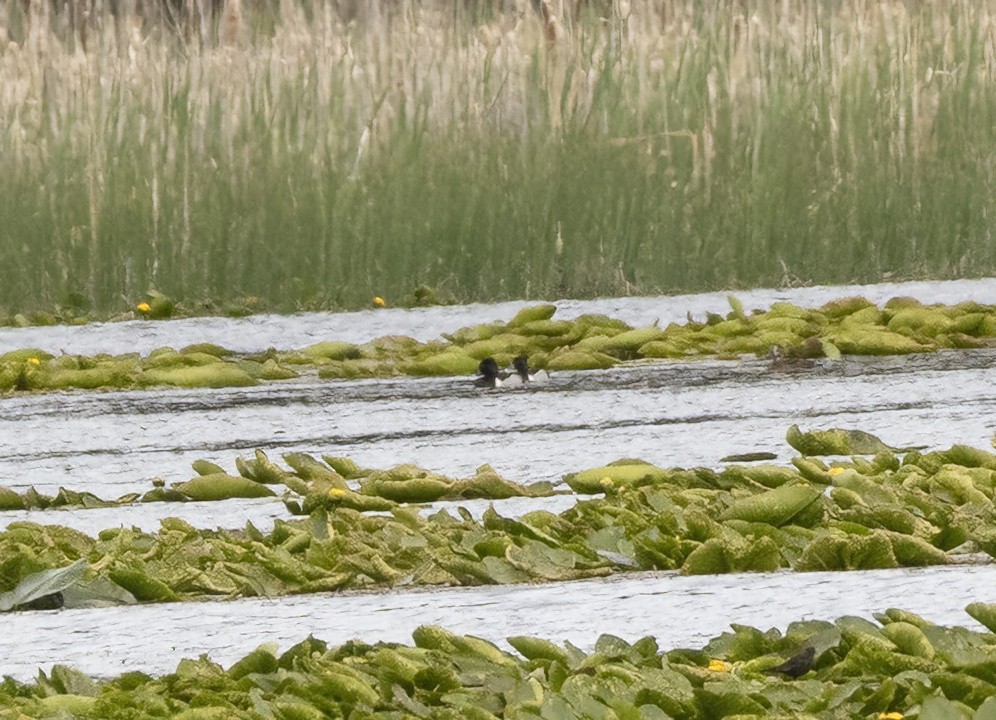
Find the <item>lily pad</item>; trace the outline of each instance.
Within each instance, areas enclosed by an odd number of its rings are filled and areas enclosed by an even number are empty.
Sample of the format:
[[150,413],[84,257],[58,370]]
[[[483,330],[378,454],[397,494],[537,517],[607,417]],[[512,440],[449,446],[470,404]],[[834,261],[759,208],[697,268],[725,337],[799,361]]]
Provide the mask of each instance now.
[[989,629],[991,632],[996,633],[996,603],[990,603],[976,602],[968,605],[965,610],[971,617]]
[[787,432],[786,439],[789,444],[805,456],[836,455],[872,455],[882,452],[904,451],[911,448],[895,448],[888,445],[872,434],[857,430],[836,429],[802,432],[797,425],[792,425]]
[[0,486],[0,511],[18,510],[22,510],[26,508],[24,500],[19,493],[4,487]]
[[602,493],[608,490],[620,487],[637,487],[664,481],[668,476],[668,472],[662,468],[643,462],[636,461],[623,464],[614,464],[590,469],[564,476],[565,483],[575,492],[589,494]]
[[508,327],[517,327],[525,325],[532,322],[548,320],[553,317],[557,310],[556,305],[550,304],[541,304],[522,308],[508,323]]
[[802,514],[822,497],[822,491],[809,485],[797,484],[793,485],[785,485],[758,495],[740,499],[721,515],[721,519],[731,519],[763,523],[778,527],[792,522]]
[[243,477],[232,476],[225,473],[214,473],[206,475],[200,475],[188,481],[175,484],[172,488],[196,501],[214,501],[235,498],[253,498],[274,496],[274,491],[262,484]]
[[256,385],[257,381],[235,364],[222,362],[199,366],[149,369],[144,372],[142,380],[145,384],[158,385],[170,385],[187,388],[211,388],[242,387]]
[[53,596],[79,582],[87,568],[87,562],[81,558],[67,567],[56,568],[33,573],[23,578],[13,590],[0,595],[0,612],[6,612],[48,596]]

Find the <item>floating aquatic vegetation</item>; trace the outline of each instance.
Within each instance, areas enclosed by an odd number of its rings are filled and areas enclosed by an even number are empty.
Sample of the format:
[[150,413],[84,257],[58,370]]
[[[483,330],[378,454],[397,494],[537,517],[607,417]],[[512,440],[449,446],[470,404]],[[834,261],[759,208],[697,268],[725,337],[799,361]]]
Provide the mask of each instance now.
[[726,463],[735,463],[756,462],[777,459],[777,454],[770,452],[756,452],[750,453],[734,454],[720,458],[719,462]]
[[996,633],[996,603],[973,603],[966,607],[966,612],[979,622],[988,628],[991,632]]
[[[799,475],[798,471],[784,466],[763,464],[747,466],[739,465],[732,465],[723,470],[720,476],[730,479],[731,483],[748,485],[753,482],[765,487],[775,488],[798,479]],[[764,459],[772,459],[765,454]]]
[[851,455],[856,454],[867,455],[882,452],[917,450],[923,448],[895,448],[884,443],[874,435],[858,430],[837,429],[802,432],[797,425],[792,425],[787,432],[786,439],[791,446],[805,456],[834,455]]
[[350,460],[328,456],[325,463],[301,452],[287,455],[288,471],[260,452],[237,461],[238,477],[205,460],[193,463],[198,476],[168,491],[206,499],[265,495],[282,485],[297,494],[287,505],[308,518],[277,522],[269,535],[249,525],[242,531],[204,531],[176,519],[166,519],[156,534],[121,528],[103,531],[96,539],[58,526],[12,523],[0,536],[0,591],[9,591],[28,575],[85,560],[91,565],[83,581],[102,583],[107,602],[114,602],[114,587],[139,601],[184,599],[208,595],[276,595],[394,584],[484,584],[573,579],[633,570],[678,570],[687,574],[763,571],[787,568],[803,571],[912,567],[953,562],[968,553],[996,555],[996,453],[957,444],[946,451],[894,453],[888,451],[827,465],[814,458],[797,458],[796,467],[734,466],[724,470],[663,468],[632,459],[566,476],[577,492],[605,493],[560,513],[531,512],[518,519],[506,518],[489,508],[478,522],[462,508],[425,515],[398,503],[438,499],[549,494],[549,484],[522,486],[505,480],[487,465],[467,479],[451,479],[408,464],[385,470],[366,470]]
[[810,527],[823,519],[825,510],[821,502],[823,491],[808,484],[784,484],[777,488],[758,494],[736,499],[733,503],[720,517],[724,520],[739,520],[752,523],[760,523],[778,527],[789,524],[804,527]]
[[[440,500],[481,499],[505,499],[513,497],[545,497],[554,493],[552,483],[541,482],[524,485],[503,478],[488,465],[481,466],[470,478],[451,478],[411,465],[404,465],[385,470],[362,469],[351,459],[325,456],[325,464],[304,453],[291,453],[283,456],[291,470],[280,468],[261,450],[256,450],[253,459],[236,458],[237,475],[229,474],[224,468],[206,460],[197,460],[191,464],[197,476],[167,488],[161,478],[154,480],[155,488],[143,494],[131,493],[114,500],[104,500],[91,493],[60,489],[55,496],[46,496],[32,489],[22,494],[0,486],[0,511],[32,509],[109,507],[140,502],[218,501],[239,498],[273,497],[277,494],[270,486],[281,486],[302,499],[288,498],[287,503],[296,514],[307,513],[318,507],[332,508],[341,506],[358,510],[386,511],[401,503],[425,503]],[[359,491],[352,489],[346,480],[359,480]]]
[[29,607],[33,604],[50,598],[55,603],[53,607],[62,606],[62,591],[76,584],[82,577],[86,569],[86,561],[79,560],[67,566],[44,570],[32,573],[22,578],[18,584],[10,591],[0,594],[0,612],[6,612],[19,607]]
[[361,490],[363,494],[381,497],[397,502],[405,503],[432,502],[444,497],[450,489],[450,483],[442,477],[418,467],[401,465],[386,471],[375,471],[361,481]]
[[870,328],[841,329],[829,337],[829,341],[842,353],[858,355],[896,355],[925,352],[935,349],[929,342],[923,342],[903,334],[883,330],[876,327]]
[[233,476],[223,472],[199,476],[188,481],[174,485],[174,489],[183,495],[195,501],[214,501],[235,498],[251,498],[273,496],[274,492],[261,483],[241,477]]
[[540,305],[523,308],[509,321],[478,324],[444,335],[445,340],[424,343],[402,336],[389,336],[359,345],[333,340],[320,342],[299,350],[271,351],[240,356],[218,346],[202,344],[180,349],[160,348],[145,356],[52,356],[37,349],[23,349],[0,355],[0,392],[167,386],[198,388],[236,387],[297,377],[302,373],[316,373],[321,378],[358,378],[400,375],[429,376],[460,376],[474,373],[480,360],[490,356],[505,364],[518,354],[527,354],[533,367],[558,371],[605,369],[624,361],[717,355],[730,358],[746,354],[764,354],[776,345],[782,347],[786,357],[839,358],[841,354],[888,355],[951,349],[996,346],[996,306],[973,304],[922,306],[914,300],[892,300],[880,309],[862,298],[845,298],[812,310],[777,302],[769,310],[748,312],[732,297],[731,312],[725,316],[709,314],[706,321],[634,328],[619,320],[599,315],[584,315],[572,320],[554,320],[556,305]]
[[418,376],[451,376],[468,375],[475,372],[479,364],[477,359],[469,355],[460,348],[451,348],[442,352],[416,360],[406,365],[402,365],[401,370],[407,374]]
[[336,360],[340,361],[345,360],[359,359],[362,355],[359,347],[351,343],[332,341],[325,341],[308,346],[300,351],[305,355],[314,358],[322,358],[328,360]]
[[[413,644],[368,643],[358,639],[334,648],[311,636],[280,653],[274,644],[261,645],[226,669],[206,657],[181,660],[174,672],[157,678],[136,672],[99,680],[59,664],[27,684],[8,679],[0,684],[0,718],[65,717],[124,719],[139,717],[207,718],[434,718],[478,720],[535,717],[568,720],[591,718],[702,720],[713,718],[803,718],[837,720],[841,718],[990,720],[996,713],[996,637],[990,632],[935,625],[909,612],[891,609],[875,616],[878,622],[856,617],[792,622],[784,631],[735,625],[698,649],[662,650],[652,635],[633,641],[603,633],[590,651],[536,637],[521,636],[506,638],[512,652],[479,637],[458,635],[438,626],[421,626],[412,633]],[[994,607],[975,602],[966,609],[974,617]]]
[[22,510],[26,507],[25,502],[21,495],[14,491],[0,486],[0,511],[18,510]]
[[515,328],[524,326],[530,323],[544,321],[551,319],[555,314],[557,309],[554,304],[540,304],[522,308],[508,323],[509,327]]
[[580,350],[567,350],[566,352],[553,354],[546,363],[546,368],[555,371],[591,370],[609,368],[617,364],[618,360],[609,355],[600,352]]
[[185,388],[216,388],[253,386],[258,381],[237,364],[219,362],[207,362],[202,365],[165,368],[152,368],[142,372],[141,383],[149,385],[167,385]]
[[586,494],[602,493],[624,487],[635,487],[667,481],[668,471],[640,460],[622,460],[607,466],[599,467],[565,475],[564,481],[574,492]]

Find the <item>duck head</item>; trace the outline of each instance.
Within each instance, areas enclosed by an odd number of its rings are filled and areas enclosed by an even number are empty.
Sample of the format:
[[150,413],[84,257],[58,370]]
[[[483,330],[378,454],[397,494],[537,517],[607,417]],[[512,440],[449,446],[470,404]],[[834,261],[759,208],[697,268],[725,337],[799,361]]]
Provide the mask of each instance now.
[[473,383],[479,387],[489,387],[493,388],[501,385],[500,370],[497,361],[491,357],[487,357],[481,361],[478,367],[478,372],[479,376]]
[[524,380],[529,380],[529,370],[528,359],[526,355],[520,355],[515,357],[512,363],[515,372]]
[[497,378],[499,375],[499,367],[497,361],[491,357],[487,357],[481,361],[478,367],[478,374],[486,378]]

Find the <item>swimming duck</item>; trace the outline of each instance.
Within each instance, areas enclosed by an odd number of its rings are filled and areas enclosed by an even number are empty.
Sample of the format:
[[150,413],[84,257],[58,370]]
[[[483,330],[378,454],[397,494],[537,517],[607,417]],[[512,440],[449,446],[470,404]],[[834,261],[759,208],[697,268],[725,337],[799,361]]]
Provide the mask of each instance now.
[[494,388],[500,387],[503,383],[503,379],[507,378],[507,374],[500,371],[497,361],[492,357],[487,357],[480,362],[478,368],[478,376],[474,381],[475,387]]
[[509,384],[523,384],[531,382],[542,382],[548,380],[548,375],[545,370],[540,370],[535,373],[531,373],[528,363],[528,359],[526,355],[519,355],[513,359],[512,365],[513,373],[509,375],[508,380]]

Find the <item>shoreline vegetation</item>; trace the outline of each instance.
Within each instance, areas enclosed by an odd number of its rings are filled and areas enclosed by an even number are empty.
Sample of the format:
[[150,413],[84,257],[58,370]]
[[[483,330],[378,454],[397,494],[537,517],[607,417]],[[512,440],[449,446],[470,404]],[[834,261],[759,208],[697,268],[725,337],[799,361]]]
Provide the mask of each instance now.
[[[199,313],[365,307],[374,295],[417,298],[420,286],[454,302],[546,297],[652,294],[791,284],[996,275],[990,191],[996,184],[994,18],[991,4],[958,0],[944,5],[883,0],[856,5],[815,0],[686,2],[573,3],[543,1],[559,15],[554,23],[533,13],[529,3],[455,3],[436,0],[358,3],[264,2],[257,11],[230,0],[221,19],[190,18],[184,28],[109,13],[110,2],[79,18],[49,2],[7,3],[0,17],[0,123],[0,316],[66,309],[65,317],[126,311],[152,287]],[[363,6],[362,18],[342,13]]]
[[824,358],[831,362],[845,355],[898,355],[942,350],[996,347],[996,306],[969,302],[952,305],[924,305],[912,298],[894,298],[880,307],[861,297],[849,297],[831,301],[817,309],[805,309],[789,303],[774,303],[769,310],[747,312],[732,295],[728,315],[709,313],[704,321],[635,328],[620,320],[601,315],[583,315],[567,322],[553,319],[557,306],[550,304],[525,307],[509,320],[468,326],[426,343],[404,336],[387,336],[359,345],[329,339],[298,350],[237,354],[213,344],[197,344],[180,349],[160,348],[143,357],[138,354],[88,356],[65,354],[55,356],[36,348],[23,348],[0,355],[0,394],[57,390],[134,389],[169,386],[188,388],[241,387],[311,375],[332,380],[399,376],[458,376],[474,374],[482,358],[493,357],[504,367],[516,356],[526,354],[532,367],[554,371],[606,369],[627,361],[685,359],[708,356],[726,359],[765,354],[776,348],[790,361]]
[[[157,532],[122,527],[106,529],[93,536],[63,526],[14,521],[0,535],[0,611],[50,608],[49,599],[68,607],[178,601],[217,596],[238,597],[283,595],[416,585],[490,585],[582,579],[635,571],[672,570],[688,575],[742,572],[863,570],[978,562],[981,555],[996,559],[996,453],[963,445],[932,452],[892,448],[867,433],[837,429],[805,432],[793,425],[785,437],[801,454],[790,466],[733,464],[718,472],[709,468],[662,468],[631,458],[564,476],[566,486],[579,495],[577,504],[558,514],[536,509],[516,519],[500,516],[492,505],[479,520],[459,506],[423,515],[415,504],[444,499],[453,482],[410,465],[374,472],[342,458],[327,457],[324,463],[299,453],[284,456],[292,470],[283,470],[259,451],[253,460],[238,459],[239,477],[202,460],[193,464],[199,476],[177,486],[176,494],[207,501],[274,494],[267,484],[286,486],[285,504],[302,519],[277,520],[268,534],[248,523],[244,529],[201,530],[178,518],[164,518]],[[475,497],[505,497],[537,487],[510,484],[485,465],[470,482]],[[0,500],[20,501],[20,495],[7,490]],[[249,494],[240,489],[248,484],[259,489]]]
[[505,639],[514,652],[478,637],[458,635],[439,626],[421,625],[412,634],[412,643],[365,642],[361,637],[334,648],[312,635],[280,653],[275,643],[260,646],[226,668],[206,656],[181,660],[175,671],[157,678],[136,670],[111,678],[96,678],[59,664],[27,684],[7,677],[0,685],[0,718],[59,717],[106,720],[169,717],[179,720],[246,719],[321,720],[325,718],[437,718],[441,720],[496,720],[506,718],[669,720],[711,720],[715,718],[794,718],[798,720],[868,719],[873,720],[990,720],[996,712],[996,605],[973,601],[964,611],[986,629],[940,626],[912,612],[891,607],[870,619],[854,616],[791,622],[784,631],[735,625],[699,648],[663,649],[652,635],[631,642],[610,634],[600,635],[590,651],[538,637],[518,636]]

